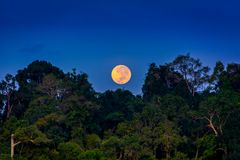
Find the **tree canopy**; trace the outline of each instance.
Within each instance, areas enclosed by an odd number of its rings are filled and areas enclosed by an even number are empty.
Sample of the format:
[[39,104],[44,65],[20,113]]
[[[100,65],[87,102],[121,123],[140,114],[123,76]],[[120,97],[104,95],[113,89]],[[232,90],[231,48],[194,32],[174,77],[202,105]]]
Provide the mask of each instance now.
[[11,139],[14,140],[14,158],[21,160],[211,160],[215,159],[224,160],[240,159],[240,85],[240,64],[232,63],[225,66],[219,60],[211,72],[209,66],[203,66],[200,60],[187,54],[178,56],[171,62],[159,65],[153,63],[149,66],[142,89],[142,95],[135,95],[125,89],[109,90],[102,93],[96,92],[89,81],[86,73],[78,73],[75,68],[70,73],[65,73],[59,68],[46,61],[34,61],[25,68],[19,69],[16,75],[7,74],[0,82],[0,160],[10,159]]

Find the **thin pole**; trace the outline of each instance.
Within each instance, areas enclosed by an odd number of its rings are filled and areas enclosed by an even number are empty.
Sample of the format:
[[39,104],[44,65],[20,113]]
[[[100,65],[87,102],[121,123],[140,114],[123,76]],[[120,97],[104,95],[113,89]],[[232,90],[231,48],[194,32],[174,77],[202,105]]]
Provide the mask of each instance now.
[[14,160],[14,134],[11,134],[11,160]]

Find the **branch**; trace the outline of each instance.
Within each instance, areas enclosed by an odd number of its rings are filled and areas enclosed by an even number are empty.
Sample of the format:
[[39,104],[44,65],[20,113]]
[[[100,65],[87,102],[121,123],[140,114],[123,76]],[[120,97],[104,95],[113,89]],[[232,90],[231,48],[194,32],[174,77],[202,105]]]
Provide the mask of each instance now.
[[18,142],[13,145],[14,147],[19,144],[22,143],[28,142],[35,143],[34,140],[27,140],[23,141],[20,141]]
[[215,150],[220,150],[224,152],[225,156],[227,153],[226,149],[222,148],[218,148]]
[[14,147],[19,144],[23,142],[20,141],[18,142],[13,144]]
[[230,111],[226,117],[222,124],[223,124],[223,127],[226,123],[226,122],[228,119],[231,113],[232,115],[233,111]]
[[198,117],[198,119],[203,119],[207,120],[209,124],[208,123],[208,127],[210,127],[214,132],[216,137],[217,135],[218,137],[218,132],[212,122],[212,117],[213,119],[214,114],[211,114],[209,118],[205,116],[202,117]]

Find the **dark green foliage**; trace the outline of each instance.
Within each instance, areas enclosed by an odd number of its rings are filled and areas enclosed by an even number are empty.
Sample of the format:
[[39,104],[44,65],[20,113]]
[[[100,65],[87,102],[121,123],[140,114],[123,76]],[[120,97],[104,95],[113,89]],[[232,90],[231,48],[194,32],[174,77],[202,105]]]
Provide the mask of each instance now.
[[98,150],[87,150],[89,151],[82,152],[78,157],[79,160],[107,160],[107,158],[102,151]]
[[93,149],[100,148],[101,140],[99,136],[95,134],[88,134],[85,138],[84,142],[85,140],[85,148],[90,150]]
[[23,70],[19,70],[16,76],[17,81],[18,81],[20,87],[24,87],[31,84],[36,85],[41,83],[44,76],[49,75],[47,74],[52,74],[59,78],[62,78],[64,75],[64,73],[58,68],[54,66],[50,63],[45,61],[34,61],[25,68]]
[[16,117],[22,117],[24,112],[25,112],[28,107],[29,104],[36,95],[38,85],[42,83],[44,77],[49,74],[56,76],[56,78],[62,79],[65,76],[63,72],[58,68],[54,66],[50,63],[45,61],[34,61],[25,68],[18,71],[15,77],[18,84],[17,100],[18,100],[17,106],[13,107],[13,111]]
[[65,142],[67,143],[63,143],[59,144],[58,149],[59,155],[58,159],[61,160],[76,160],[80,154],[81,153],[81,149],[79,145],[73,142]]
[[9,118],[12,113],[12,112],[16,105],[17,107],[17,103],[19,100],[17,98],[17,94],[16,87],[17,89],[16,78],[12,75],[8,74],[5,76],[5,80],[2,80],[0,83],[0,123],[4,121]]
[[64,74],[60,69],[45,61],[35,61],[23,69],[18,71],[17,76],[7,75],[0,83],[0,160],[10,159],[10,146],[11,134],[13,134],[16,145],[14,159],[23,160],[161,160],[236,160],[240,159],[240,87],[240,64],[230,63],[225,68],[222,62],[217,62],[212,74],[208,74],[209,68],[202,65],[199,59],[193,58],[188,54],[179,56],[172,62],[158,66],[154,63],[150,65],[142,88],[143,96],[135,96],[129,90],[118,89],[114,91],[108,90],[103,93],[96,93],[89,82],[87,74],[83,73],[78,74],[74,68],[72,72]]
[[94,97],[95,92],[92,87],[92,86],[88,81],[88,75],[84,73],[80,74],[78,74],[76,73],[76,69],[72,69],[74,70],[70,73],[67,73],[65,81],[66,79],[69,86],[70,84],[72,91],[76,92],[77,94],[84,95],[86,98],[94,100],[93,99],[93,95]]
[[226,146],[225,146],[228,150],[227,149],[228,154],[226,156],[225,154],[225,159],[230,160],[236,160],[240,158],[240,136],[239,138],[240,132],[239,128],[240,114],[240,109],[238,106],[238,108],[233,110],[233,112],[229,118],[229,119],[225,125],[224,128],[224,132],[223,141],[224,141]]
[[227,67],[227,75],[229,79],[231,86],[235,91],[239,92],[240,90],[240,82],[239,84],[240,78],[240,64],[238,64],[232,63],[234,64],[229,64]]
[[[172,66],[168,64],[157,67],[155,63],[152,63],[149,68],[148,72],[146,76],[145,82],[142,88],[143,94],[143,99],[147,101],[151,100],[153,97],[154,96],[158,95],[161,96],[171,92],[172,91],[176,90],[178,92],[180,85],[182,85],[182,75],[174,71],[171,67]],[[183,86],[184,87],[186,84],[183,85]]]
[[118,123],[119,123],[125,120],[131,120],[133,116],[134,112],[141,111],[143,104],[139,97],[135,97],[131,92],[124,90],[119,89],[115,91],[107,91],[102,94],[99,98],[99,102],[102,107],[100,109],[100,120],[104,130],[110,128],[114,130]]
[[35,122],[40,118],[44,117],[44,116],[57,111],[56,106],[56,101],[50,97],[46,96],[42,97],[39,97],[35,99],[33,99],[30,103],[28,108],[25,112],[24,116],[30,123],[34,123]]
[[203,85],[209,81],[209,77],[208,73],[210,69],[210,68],[206,66],[202,66],[202,64],[199,59],[195,59],[188,54],[186,55],[181,55],[177,56],[175,60],[172,62],[171,66],[175,72],[177,72],[181,74],[187,86],[187,88],[190,94],[194,97],[196,92],[203,87]]

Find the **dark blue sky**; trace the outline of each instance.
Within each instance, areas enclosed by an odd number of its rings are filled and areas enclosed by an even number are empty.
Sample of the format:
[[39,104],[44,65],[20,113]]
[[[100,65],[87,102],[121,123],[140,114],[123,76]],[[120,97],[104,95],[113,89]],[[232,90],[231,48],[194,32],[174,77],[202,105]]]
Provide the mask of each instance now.
[[[163,64],[172,60],[178,55],[189,52],[193,56],[201,59],[205,65],[213,66],[217,60],[221,60],[225,63],[235,62],[240,63],[240,2],[228,0],[224,1],[216,0],[201,1],[189,0],[119,0],[78,0],[74,1],[68,0],[0,0],[0,78],[2,79],[6,73],[10,73],[15,74],[17,70],[22,68],[36,59],[46,60],[59,67],[66,72],[73,68],[85,72],[89,75],[89,79],[96,91],[102,91],[122,87],[131,91],[136,94],[141,93],[141,89],[148,66],[152,62],[159,64]],[[131,68],[133,76],[131,81],[127,84],[123,86],[119,86],[113,83],[110,76],[111,70],[116,64],[126,64]]]

